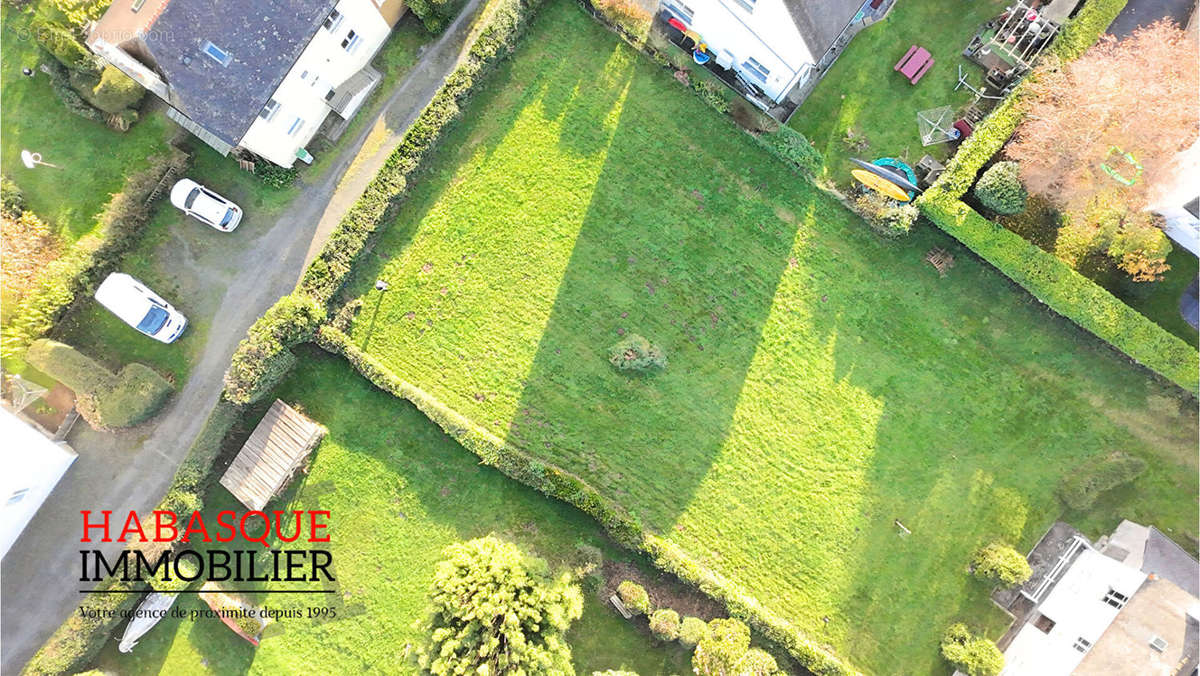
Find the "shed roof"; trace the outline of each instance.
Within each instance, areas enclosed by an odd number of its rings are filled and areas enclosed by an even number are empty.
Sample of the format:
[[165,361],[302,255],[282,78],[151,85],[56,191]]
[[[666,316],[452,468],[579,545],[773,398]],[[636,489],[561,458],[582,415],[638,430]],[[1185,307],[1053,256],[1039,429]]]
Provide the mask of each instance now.
[[[172,103],[197,123],[231,145],[238,143],[333,8],[337,0],[256,0],[244,2],[219,2],[215,0],[169,0],[149,28],[138,35],[146,51],[172,90]],[[209,42],[230,57],[224,65],[204,50]]]
[[327,432],[324,427],[310,420],[280,400],[276,400],[255,429],[219,482],[250,510],[261,510],[282,487]]

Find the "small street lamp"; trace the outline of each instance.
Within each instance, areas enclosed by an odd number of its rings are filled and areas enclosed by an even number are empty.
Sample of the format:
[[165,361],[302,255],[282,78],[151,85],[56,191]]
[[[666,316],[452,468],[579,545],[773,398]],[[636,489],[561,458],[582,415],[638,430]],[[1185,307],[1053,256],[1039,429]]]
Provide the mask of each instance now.
[[382,292],[387,291],[389,287],[387,283],[381,279],[378,279],[375,283],[374,288],[378,291]]
[[371,321],[362,345],[361,349],[365,352],[371,336],[374,330],[376,320],[378,316],[384,293],[388,290],[389,286],[383,279],[377,279],[374,286],[375,290],[380,292],[377,298],[376,305],[372,314]]
[[29,151],[23,149],[20,154],[21,160],[25,167],[29,169],[33,169],[39,165],[55,168],[61,168],[56,165],[42,161],[42,155],[39,153]]

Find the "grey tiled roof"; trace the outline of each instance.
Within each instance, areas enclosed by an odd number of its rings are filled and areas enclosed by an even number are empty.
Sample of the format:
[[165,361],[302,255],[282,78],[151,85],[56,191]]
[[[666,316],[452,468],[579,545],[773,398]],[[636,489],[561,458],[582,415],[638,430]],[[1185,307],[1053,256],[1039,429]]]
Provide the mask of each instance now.
[[1195,597],[1200,597],[1200,565],[1177,544],[1154,527],[1150,527],[1145,549],[1142,572],[1155,574],[1172,582]]
[[864,4],[864,0],[783,0],[801,33],[810,47],[814,59],[819,61],[822,56],[831,46]]
[[[337,0],[171,0],[144,39],[145,45],[172,91],[172,103],[189,117],[232,145],[236,145],[332,9]],[[222,65],[201,50],[208,40],[231,56],[228,65]]]

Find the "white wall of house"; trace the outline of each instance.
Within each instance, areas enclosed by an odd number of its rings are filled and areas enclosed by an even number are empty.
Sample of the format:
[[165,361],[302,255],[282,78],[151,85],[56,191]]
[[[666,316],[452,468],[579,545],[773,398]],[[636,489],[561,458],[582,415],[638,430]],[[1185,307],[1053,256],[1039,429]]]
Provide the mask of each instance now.
[[[662,6],[669,10],[700,35],[718,64],[737,71],[756,84],[773,100],[779,101],[797,84],[805,80],[814,64],[822,55],[811,50],[782,0],[662,0]],[[761,65],[766,71],[765,78],[753,62]]]
[[[340,16],[331,29],[322,26],[273,94],[274,110],[267,116],[260,114],[238,145],[282,166],[291,167],[297,159],[299,151],[307,146],[330,111],[325,98],[331,89],[339,86],[367,65],[388,37],[390,27],[372,0],[340,0],[334,9]],[[352,44],[343,46],[350,39]]]

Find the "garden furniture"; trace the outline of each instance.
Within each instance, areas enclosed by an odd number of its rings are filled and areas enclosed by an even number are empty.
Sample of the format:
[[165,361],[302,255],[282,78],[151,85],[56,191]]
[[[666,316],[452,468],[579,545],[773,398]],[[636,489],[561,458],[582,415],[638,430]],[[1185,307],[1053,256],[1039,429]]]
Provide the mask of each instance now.
[[902,58],[896,63],[893,70],[898,71],[911,82],[915,86],[933,64],[934,59],[929,51],[917,45],[912,45]]

